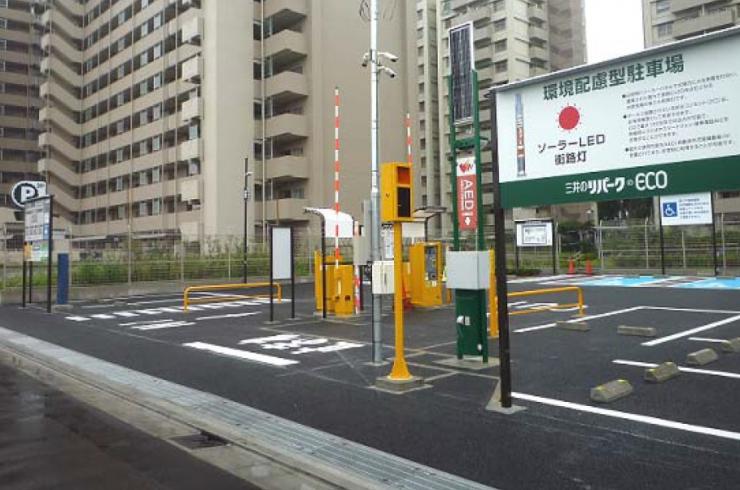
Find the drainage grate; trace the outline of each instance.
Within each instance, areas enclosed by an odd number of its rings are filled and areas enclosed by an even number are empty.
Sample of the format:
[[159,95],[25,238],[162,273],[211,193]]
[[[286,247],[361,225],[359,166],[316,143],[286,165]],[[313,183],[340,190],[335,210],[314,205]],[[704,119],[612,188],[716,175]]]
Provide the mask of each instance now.
[[174,437],[174,438],[169,439],[179,445],[188,449],[193,450],[223,446],[230,444],[227,440],[206,431],[200,431],[200,433],[190,435]]

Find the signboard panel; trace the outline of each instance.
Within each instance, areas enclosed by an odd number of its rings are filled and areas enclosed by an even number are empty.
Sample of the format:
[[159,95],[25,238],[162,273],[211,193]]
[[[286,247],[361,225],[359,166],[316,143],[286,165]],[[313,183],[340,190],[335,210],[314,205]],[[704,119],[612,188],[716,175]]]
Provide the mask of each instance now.
[[458,228],[462,231],[476,231],[478,223],[478,211],[477,204],[478,200],[477,191],[478,193],[476,166],[475,157],[471,156],[459,157],[457,161],[457,198]]
[[535,221],[516,222],[516,241],[518,247],[549,247],[553,245],[553,223],[550,221],[533,220]]
[[48,245],[50,230],[50,199],[38,199],[40,200],[29,201],[24,204],[25,225],[24,240],[29,243],[31,248],[30,261],[35,262],[45,261],[48,257]]
[[276,227],[272,229],[272,269],[273,279],[290,279],[292,275],[291,272],[291,228],[285,227]]
[[713,220],[712,200],[711,193],[697,193],[693,194],[689,194],[669,196],[661,196],[660,201],[661,218],[663,226],[702,225],[712,224]]
[[561,75],[502,87],[496,91],[501,189],[504,207],[609,200],[738,188],[740,183],[740,57],[726,54],[740,52],[740,28],[730,32],[655,49],[608,63],[568,70]]

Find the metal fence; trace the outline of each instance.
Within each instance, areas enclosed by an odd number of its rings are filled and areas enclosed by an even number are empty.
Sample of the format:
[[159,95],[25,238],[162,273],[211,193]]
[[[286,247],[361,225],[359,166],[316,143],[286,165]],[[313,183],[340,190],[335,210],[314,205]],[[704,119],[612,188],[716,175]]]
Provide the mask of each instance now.
[[[210,237],[200,242],[190,242],[172,238],[140,240],[124,240],[103,243],[76,238],[70,242],[71,283],[73,287],[82,287],[164,281],[194,282],[198,281],[229,282],[243,279],[245,263],[243,259],[243,242],[237,237]],[[582,270],[586,259],[591,260],[595,271],[605,273],[654,273],[662,271],[659,231],[657,224],[647,221],[633,222],[603,222],[595,228],[563,231],[556,238],[556,263],[558,272],[566,271],[570,258]],[[714,274],[712,226],[688,226],[684,227],[664,227],[664,262],[667,274]],[[717,272],[722,275],[740,275],[740,221],[726,221],[719,217],[715,229]],[[518,257],[519,272],[548,274],[553,270],[552,248],[520,248],[517,255],[513,230],[507,230],[507,269],[514,271]],[[1,249],[0,288],[19,288],[22,280],[22,251],[15,249]],[[295,274],[300,277],[312,275],[314,251],[320,248],[320,237],[305,234],[296,236]],[[246,261],[248,279],[265,278],[269,273],[269,255],[266,243],[250,243]],[[34,285],[46,284],[46,270],[43,264],[35,264],[33,278]],[[341,240],[341,251],[344,261],[352,261],[352,240]],[[463,236],[463,249],[473,249],[476,242],[469,236]],[[332,260],[333,239],[326,241],[328,261]],[[451,237],[438,238],[446,247],[452,244]],[[486,247],[493,247],[491,237],[486,238]]]

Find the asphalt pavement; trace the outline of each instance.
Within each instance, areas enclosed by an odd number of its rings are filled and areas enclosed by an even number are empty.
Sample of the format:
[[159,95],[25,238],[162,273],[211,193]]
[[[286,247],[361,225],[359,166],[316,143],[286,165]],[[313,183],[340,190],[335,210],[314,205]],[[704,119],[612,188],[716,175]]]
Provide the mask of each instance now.
[[[322,320],[313,314],[312,285],[299,286],[296,305],[299,318],[290,320],[288,303],[274,305],[276,323],[268,323],[268,306],[262,301],[223,302],[182,313],[178,297],[163,295],[75,305],[73,310],[50,315],[35,309],[0,307],[0,326],[114,363],[244,404],[465,478],[501,488],[733,488],[740,477],[739,354],[720,353],[718,361],[658,386],[642,382],[644,365],[672,360],[684,368],[687,353],[707,347],[719,348],[718,341],[740,336],[740,293],[731,291],[657,288],[586,287],[588,333],[558,329],[553,322],[572,320],[574,312],[548,312],[511,317],[514,402],[527,410],[508,416],[484,410],[498,381],[498,367],[471,370],[438,363],[455,356],[454,312],[451,307],[407,312],[407,357],[412,374],[426,377],[428,388],[398,396],[374,389],[375,378],[389,373],[390,365],[370,366],[370,317]],[[630,380],[634,394],[604,406],[589,401],[591,387],[618,378]],[[618,325],[654,326],[659,334],[653,339],[617,335]],[[512,304],[512,310],[561,301],[573,302],[564,294]],[[392,318],[388,309],[384,316],[385,357],[392,358]],[[536,282],[512,284],[514,290],[544,287]],[[490,339],[490,355],[497,356],[497,341]]]

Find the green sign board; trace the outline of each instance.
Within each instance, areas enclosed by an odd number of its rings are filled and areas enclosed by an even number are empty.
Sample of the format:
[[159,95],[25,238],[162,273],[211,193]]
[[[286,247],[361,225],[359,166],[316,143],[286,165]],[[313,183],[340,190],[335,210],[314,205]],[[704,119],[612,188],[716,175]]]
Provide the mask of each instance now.
[[732,55],[740,52],[740,28],[657,48],[611,62],[575,68],[551,75],[511,84],[496,89],[498,148],[502,200],[504,207],[520,207],[573,202],[600,201],[740,188],[740,56]]

